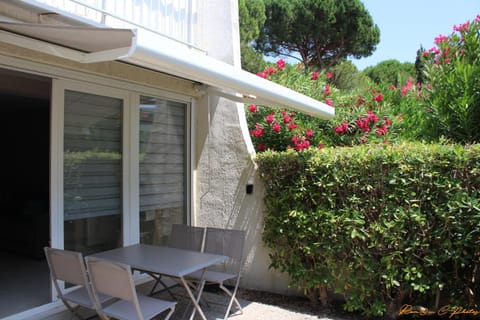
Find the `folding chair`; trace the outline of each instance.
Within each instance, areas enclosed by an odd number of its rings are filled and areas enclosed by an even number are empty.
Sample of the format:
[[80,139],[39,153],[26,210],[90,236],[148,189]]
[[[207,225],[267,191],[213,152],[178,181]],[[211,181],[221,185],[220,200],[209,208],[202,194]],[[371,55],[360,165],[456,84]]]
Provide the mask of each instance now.
[[[94,310],[99,309],[95,302],[86,270],[84,260],[82,254],[78,252],[56,249],[48,247],[44,247],[45,254],[48,264],[52,281],[56,289],[58,297],[73,314],[80,319],[85,319],[77,313],[79,306]],[[73,285],[80,286],[72,290],[66,291],[61,289],[60,284],[60,280]],[[98,296],[98,303],[103,304],[113,298],[103,294]]]
[[[205,242],[203,251],[207,253],[219,254],[224,255],[229,257],[229,261],[236,267],[236,271],[232,273],[223,272],[212,270],[207,270],[204,272],[197,272],[188,276],[196,282],[201,281],[207,283],[218,284],[221,289],[230,297],[224,318],[226,320],[230,313],[234,301],[240,312],[243,312],[241,305],[235,297],[238,289],[243,263],[243,251],[246,234],[244,230],[223,229],[207,227],[206,231]],[[228,280],[233,280],[234,284],[233,291],[231,291],[223,284]],[[200,282],[200,290],[203,290],[203,284]]]
[[[172,227],[171,234],[169,239],[168,246],[181,249],[196,251],[201,251],[203,243],[204,238],[205,228],[201,227],[190,226],[182,224],[173,224]],[[168,285],[161,280],[161,275],[150,274],[156,281],[153,286],[149,294],[149,295],[153,295],[156,293],[155,290],[160,283],[169,293],[173,298],[175,298]]]
[[175,309],[176,302],[171,302],[149,297],[137,293],[131,274],[131,266],[92,257],[86,257],[87,267],[91,279],[94,299],[97,299],[99,294],[104,294],[120,299],[105,307],[102,307],[97,311],[102,319],[107,320],[111,317],[122,320],[148,320],[168,310],[165,320],[169,320]]

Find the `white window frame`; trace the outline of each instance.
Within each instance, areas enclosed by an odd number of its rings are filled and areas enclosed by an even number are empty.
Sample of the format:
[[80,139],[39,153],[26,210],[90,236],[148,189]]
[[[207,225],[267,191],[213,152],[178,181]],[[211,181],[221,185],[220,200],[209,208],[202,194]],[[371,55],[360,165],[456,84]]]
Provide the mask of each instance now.
[[110,97],[119,99],[123,101],[122,137],[122,237],[123,245],[131,244],[132,242],[130,229],[135,227],[130,224],[129,216],[134,215],[130,205],[132,196],[130,190],[131,183],[130,178],[130,168],[134,166],[131,159],[132,151],[130,147],[130,134],[132,107],[129,93],[124,91],[98,85],[67,80],[53,79],[52,84],[51,107],[52,116],[51,131],[51,220],[52,230],[56,230],[56,237],[52,231],[51,240],[51,246],[57,248],[64,248],[64,205],[63,201],[64,189],[64,182],[63,178],[64,172],[63,161],[64,145],[63,141],[64,133],[64,101],[65,91],[68,90]]

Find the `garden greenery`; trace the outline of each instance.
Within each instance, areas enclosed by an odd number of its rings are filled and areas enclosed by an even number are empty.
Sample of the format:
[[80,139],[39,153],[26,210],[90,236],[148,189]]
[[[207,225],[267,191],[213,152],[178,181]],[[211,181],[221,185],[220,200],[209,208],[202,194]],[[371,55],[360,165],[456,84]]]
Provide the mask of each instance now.
[[346,311],[358,311],[370,317],[386,315],[396,319],[403,304],[422,306],[436,310],[446,304],[479,309],[480,243],[480,147],[479,142],[480,133],[480,14],[472,22],[456,26],[450,36],[440,36],[435,39],[436,46],[422,54],[425,73],[422,84],[415,84],[411,78],[399,85],[366,83],[362,87],[343,92],[334,86],[335,75],[329,70],[306,70],[301,65],[291,66],[280,60],[257,74],[334,106],[336,117],[328,122],[307,115],[273,107],[246,105],[246,113],[252,139],[256,148],[260,174],[266,186],[265,202],[266,206],[264,241],[271,249],[271,267],[289,274],[292,286],[304,291],[314,303],[327,304],[332,292],[344,296]]
[[324,287],[345,297],[347,311],[360,311],[369,316],[379,316],[387,314],[394,319],[403,303],[435,307],[440,303],[470,306],[477,297],[480,256],[480,146],[463,147],[458,145],[400,143],[395,145],[372,147],[363,145],[350,148],[326,148],[320,151],[315,150],[276,152],[267,151],[256,156],[260,174],[266,186],[265,202],[267,211],[263,236],[265,244],[272,249],[270,266],[289,274],[292,286],[302,290],[316,303]]

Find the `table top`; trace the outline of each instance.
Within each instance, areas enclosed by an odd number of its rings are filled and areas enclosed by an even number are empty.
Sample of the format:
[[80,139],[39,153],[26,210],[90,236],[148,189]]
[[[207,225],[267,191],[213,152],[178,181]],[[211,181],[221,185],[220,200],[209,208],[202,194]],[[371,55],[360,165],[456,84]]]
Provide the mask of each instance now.
[[216,264],[226,260],[227,256],[199,252],[167,247],[142,244],[136,244],[129,246],[115,249],[94,254],[91,256],[127,264],[136,269],[166,275],[176,277],[181,277]]

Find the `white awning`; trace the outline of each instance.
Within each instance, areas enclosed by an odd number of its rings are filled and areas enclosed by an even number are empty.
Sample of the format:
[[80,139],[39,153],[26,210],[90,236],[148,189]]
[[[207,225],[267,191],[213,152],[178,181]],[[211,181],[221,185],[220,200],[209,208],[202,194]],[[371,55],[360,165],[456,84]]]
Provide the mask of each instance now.
[[137,39],[135,30],[129,29],[96,28],[92,27],[79,27],[55,25],[31,24],[7,22],[0,22],[0,41],[42,52],[83,63],[89,63],[121,59],[132,55],[136,48]]
[[77,27],[54,25],[29,24],[5,22],[0,22],[0,41],[83,63],[120,60],[150,69],[171,74],[199,82],[212,87],[214,92],[218,95],[240,101],[288,108],[297,110],[324,119],[331,119],[334,115],[334,109],[326,104],[248,72],[242,70],[198,52],[189,50],[159,36],[152,40],[150,36],[137,35],[136,30],[87,27]]

